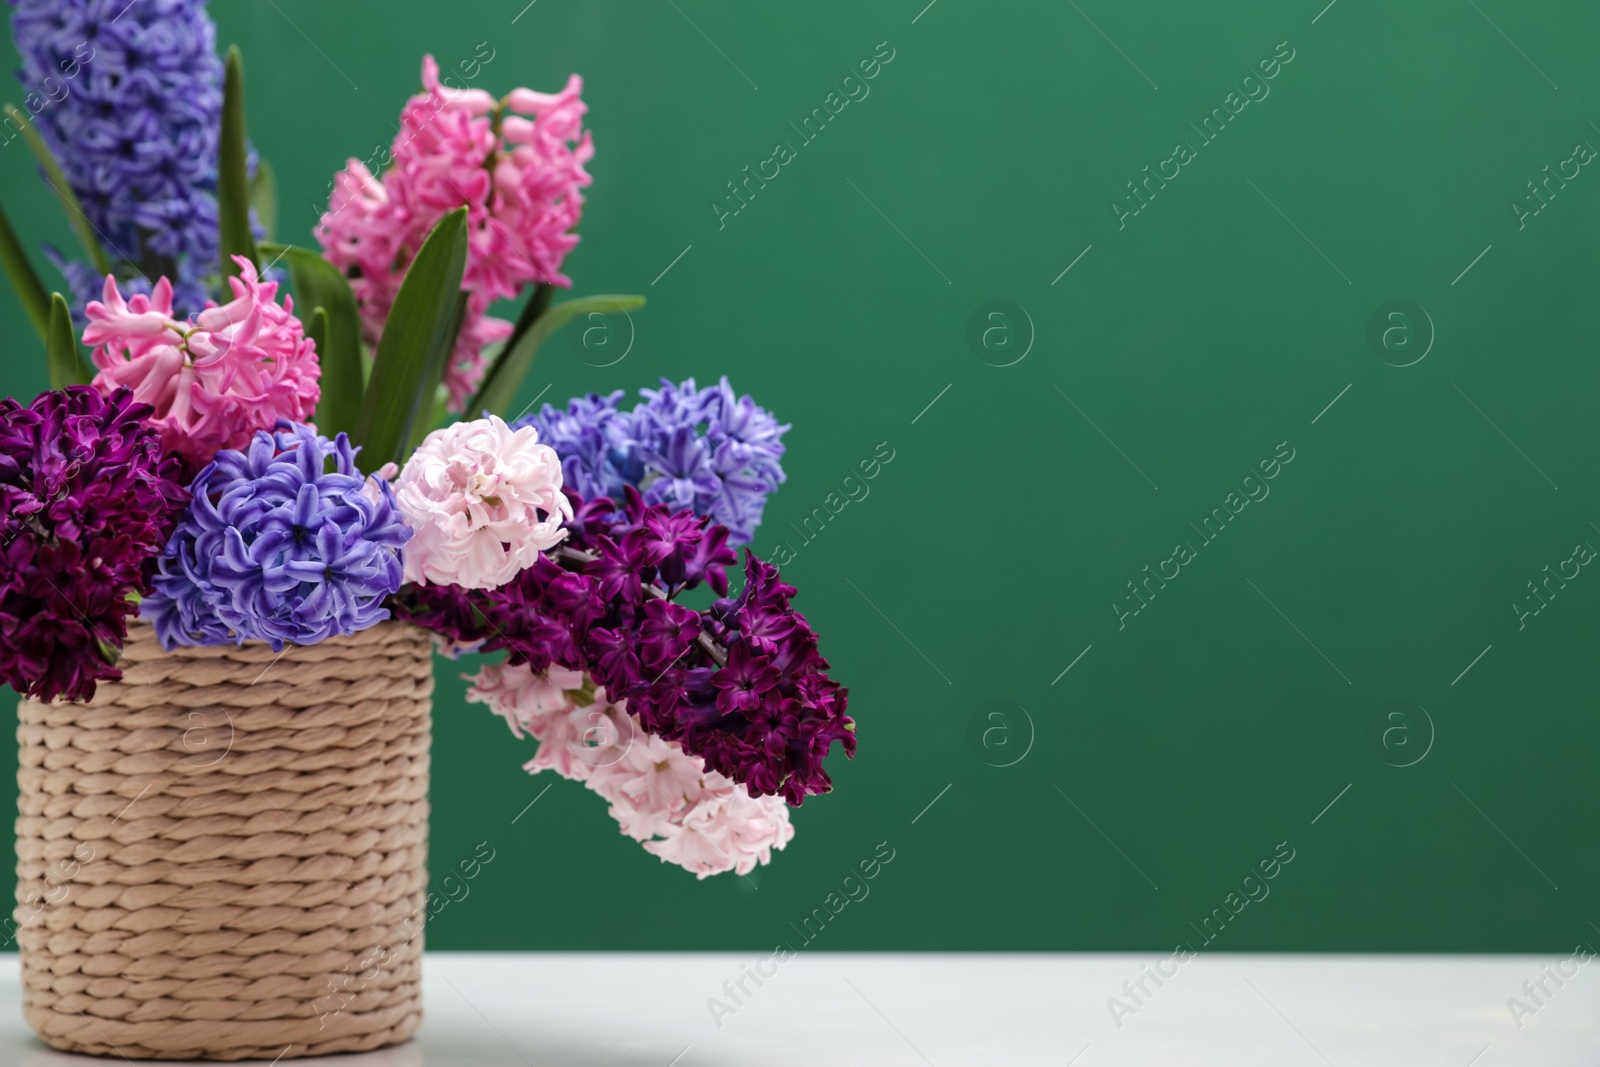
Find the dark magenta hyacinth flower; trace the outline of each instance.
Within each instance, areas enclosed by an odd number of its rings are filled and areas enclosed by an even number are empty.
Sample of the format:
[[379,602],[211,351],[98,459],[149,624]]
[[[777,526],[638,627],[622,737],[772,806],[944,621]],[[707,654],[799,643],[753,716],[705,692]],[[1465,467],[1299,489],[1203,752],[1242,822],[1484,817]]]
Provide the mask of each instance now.
[[154,562],[189,495],[179,483],[179,461],[161,453],[159,433],[144,422],[152,408],[133,402],[131,390],[118,388],[107,398],[88,386],[43,393],[25,408],[10,398],[0,399],[0,678],[22,693],[40,699],[91,700],[98,681],[122,678],[114,665],[126,636],[126,619],[137,610],[129,595],[150,593]]
[[[706,766],[746,785],[752,795],[780,794],[792,805],[832,787],[822,763],[837,740],[851,756],[856,744],[854,723],[846,714],[847,690],[830,679],[815,634],[788,602],[796,590],[779,579],[777,569],[746,552],[746,587],[729,599],[726,566],[736,561],[725,528],[691,512],[647,503],[638,492],[626,486],[627,502],[621,511],[606,497],[585,500],[569,489],[574,506],[568,541],[497,590],[466,590],[452,586],[407,587],[397,598],[397,614],[443,635],[457,646],[509,653],[509,661],[541,672],[553,665],[586,672],[614,701],[623,700],[645,729],[706,760]],[[704,583],[722,598],[698,613],[674,601],[677,596]]]

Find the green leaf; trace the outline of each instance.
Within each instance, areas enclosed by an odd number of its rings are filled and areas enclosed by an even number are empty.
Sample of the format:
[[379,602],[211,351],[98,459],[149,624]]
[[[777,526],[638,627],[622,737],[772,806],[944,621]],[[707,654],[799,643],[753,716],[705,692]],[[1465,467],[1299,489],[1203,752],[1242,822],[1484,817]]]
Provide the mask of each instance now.
[[263,242],[258,251],[270,261],[287,264],[299,308],[324,309],[328,323],[326,336],[318,341],[321,397],[314,417],[320,433],[330,437],[339,432],[353,433],[360,413],[364,383],[361,355],[360,320],[356,302],[345,275],[315,251],[295,246]]
[[278,219],[278,192],[274,169],[265,159],[258,158],[256,174],[250,183],[249,196],[250,205],[255,211],[258,221],[270,239],[276,230]]
[[0,263],[25,313],[41,340],[46,340],[50,314],[50,299],[2,209],[0,209]]
[[110,263],[97,238],[97,233],[90,222],[54,156],[37,131],[24,114],[8,103],[4,109],[7,117],[20,128],[25,140],[40,166],[44,177],[62,205],[69,224],[97,273],[102,276],[110,272]]
[[72,323],[70,310],[64,297],[58,293],[52,293],[50,299],[50,311],[46,349],[50,385],[52,389],[59,390],[71,385],[89,384],[90,377],[86,375]]
[[553,306],[537,317],[522,335],[502,355],[490,372],[479,392],[467,410],[474,417],[484,410],[505,418],[532,364],[539,347],[552,333],[581,315],[623,313],[644,307],[645,297],[634,295],[598,295],[564,302]]
[[231,256],[243,256],[260,266],[249,220],[250,193],[247,168],[247,141],[244,100],[244,76],[241,55],[237,46],[230,46],[226,53],[218,166],[217,190],[220,244],[224,277],[237,277],[240,272]]
[[366,450],[363,458],[371,470],[390,460],[404,464],[406,447],[420,418],[427,416],[455,340],[465,301],[460,289],[467,256],[466,207],[450,212],[434,227],[409,266],[385,324],[353,439]]
[[318,306],[313,311],[311,315],[305,322],[305,328],[306,336],[311,339],[319,353],[325,349],[329,325],[329,318],[325,308]]

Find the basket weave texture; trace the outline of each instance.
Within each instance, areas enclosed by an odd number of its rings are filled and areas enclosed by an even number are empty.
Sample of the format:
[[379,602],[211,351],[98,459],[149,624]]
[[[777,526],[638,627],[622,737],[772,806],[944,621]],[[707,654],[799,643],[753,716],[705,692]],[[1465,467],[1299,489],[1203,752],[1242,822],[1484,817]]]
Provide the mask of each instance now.
[[19,707],[16,936],[23,964],[24,1017],[56,1049],[134,1059],[272,1059],[372,1049],[405,1041],[421,1023],[421,922],[425,915],[432,662],[428,636],[410,625],[388,621],[355,635],[276,653],[264,645],[162,651],[148,623],[130,625],[119,683],[101,684],[93,702],[43,704],[24,698]]

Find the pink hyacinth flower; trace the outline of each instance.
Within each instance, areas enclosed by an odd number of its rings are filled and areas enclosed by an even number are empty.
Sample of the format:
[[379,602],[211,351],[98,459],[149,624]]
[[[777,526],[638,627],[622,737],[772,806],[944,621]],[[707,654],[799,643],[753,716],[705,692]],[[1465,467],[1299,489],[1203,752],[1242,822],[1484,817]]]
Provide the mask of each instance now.
[[179,454],[192,467],[204,466],[220,449],[244,447],[258,430],[271,429],[279,419],[308,422],[320,397],[320,369],[315,346],[294,314],[292,297],[276,304],[277,283],[260,281],[255,266],[243,257],[235,257],[243,276],[229,279],[235,298],[225,305],[211,304],[189,323],[173,318],[172,288],[166,277],[159,280],[149,295],[137,294],[124,301],[112,276],[106,278],[102,300],[89,302],[83,342],[93,347],[92,360],[98,371],[91,384],[107,397],[120,385],[133,389],[135,400],[155,407],[150,422],[161,430],[163,450]]
[[538,443],[538,431],[532,426],[514,430],[496,415],[456,424],[429,433],[401,470],[393,486],[399,510],[414,533],[404,552],[405,580],[412,582],[456,585],[467,589],[488,589],[504,585],[567,535],[561,523],[572,516],[571,504],[563,493],[561,461],[552,448]]
[[783,849],[795,835],[786,804],[777,796],[752,797],[745,786],[706,768],[703,759],[684,753],[679,745],[642,730],[623,702],[610,703],[603,688],[596,689],[589,704],[578,704],[583,675],[552,666],[542,677],[528,665],[489,664],[469,679],[468,701],[486,704],[509,724],[517,737],[530,734],[541,742],[535,756],[523,766],[531,773],[549,770],[583,783],[609,802],[609,812],[622,831],[664,862],[676,863],[702,878],[732,870],[742,875],[770,861],[772,849]]
[[375,347],[406,269],[431,228],[447,213],[464,205],[468,208],[468,259],[461,289],[469,295],[461,328],[444,374],[451,412],[462,412],[487,372],[483,348],[510,335],[512,324],[487,313],[493,301],[514,298],[532,284],[571,286],[560,267],[579,239],[574,232],[584,206],[581,190],[592,182],[584,167],[594,154],[590,136],[583,128],[582,80],[576,75],[555,95],[515,88],[502,102],[478,89],[454,90],[440,84],[438,66],[430,54],[422,62],[423,92],[407,100],[390,154],[392,162],[380,177],[353,158],[336,177],[330,203],[315,232],[327,258],[349,274],[368,339]]

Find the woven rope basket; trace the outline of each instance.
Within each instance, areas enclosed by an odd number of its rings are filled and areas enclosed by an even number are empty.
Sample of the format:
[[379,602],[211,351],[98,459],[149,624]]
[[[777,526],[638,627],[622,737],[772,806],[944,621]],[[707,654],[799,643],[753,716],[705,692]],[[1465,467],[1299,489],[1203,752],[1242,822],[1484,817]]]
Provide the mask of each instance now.
[[20,703],[17,923],[27,1022],[50,1046],[67,1051],[145,1059],[274,1059],[379,1048],[406,1040],[421,1023],[421,923],[425,916],[430,712],[433,679],[429,638],[413,626],[388,621],[362,633],[276,654],[264,645],[162,651],[147,623],[132,624],[122,660],[123,682],[102,685],[92,703]]

